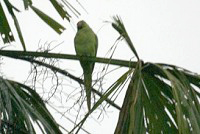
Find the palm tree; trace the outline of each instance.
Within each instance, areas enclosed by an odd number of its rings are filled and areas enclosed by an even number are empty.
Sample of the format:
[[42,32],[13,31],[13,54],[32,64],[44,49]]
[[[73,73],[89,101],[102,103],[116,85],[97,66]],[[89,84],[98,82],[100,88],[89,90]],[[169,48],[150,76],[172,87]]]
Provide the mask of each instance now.
[[[76,124],[70,132],[57,123],[47,108],[48,101],[44,101],[37,93],[34,86],[28,86],[19,82],[7,79],[2,76],[0,78],[0,115],[1,119],[0,124],[0,129],[1,133],[36,133],[35,125],[43,132],[48,133],[62,133],[61,129],[69,133],[74,132],[78,133],[84,123],[90,114],[94,112],[103,102],[106,102],[120,111],[117,125],[115,130],[115,134],[141,134],[148,133],[152,134],[159,133],[163,134],[167,133],[177,134],[175,133],[187,134],[192,133],[197,134],[200,130],[200,107],[199,103],[200,93],[200,76],[197,74],[177,66],[167,64],[144,62],[140,58],[130,38],[120,17],[116,16],[113,19],[112,26],[119,34],[118,40],[125,40],[127,44],[137,59],[136,61],[129,61],[107,58],[96,58],[90,57],[89,60],[105,64],[110,64],[127,68],[129,69],[113,83],[110,86],[104,93],[94,88],[92,90],[96,96],[100,96],[91,109],[80,122]],[[56,74],[59,73],[83,85],[82,79],[76,77],[65,70],[48,63],[44,62],[44,59],[40,60],[39,58],[60,59],[69,59],[78,60],[78,56],[65,54],[26,51],[26,45],[25,45],[18,21],[13,10],[20,11],[8,1],[4,0],[0,5],[0,21],[4,27],[0,27],[0,33],[4,35],[3,38],[4,43],[12,42],[16,36],[8,33],[12,32],[1,4],[4,3],[13,19],[16,29],[24,51],[0,50],[0,56],[4,56],[29,62],[34,65],[42,66],[51,70]],[[33,5],[31,0],[23,0],[25,9],[31,8],[38,16],[59,34],[65,29],[65,28]],[[79,14],[70,4],[70,3],[64,0],[60,2],[54,0],[50,0],[51,3],[63,19],[65,18],[70,21],[70,14],[63,9],[64,5],[70,8],[75,14]],[[126,81],[129,81],[122,107],[119,107],[111,98],[111,96],[121,89]]]

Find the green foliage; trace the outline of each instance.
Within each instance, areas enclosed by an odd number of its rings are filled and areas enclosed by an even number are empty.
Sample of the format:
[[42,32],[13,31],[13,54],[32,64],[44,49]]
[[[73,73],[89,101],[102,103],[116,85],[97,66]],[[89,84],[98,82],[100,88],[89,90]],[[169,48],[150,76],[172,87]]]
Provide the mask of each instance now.
[[47,24],[59,34],[61,34],[64,29],[65,31],[65,28],[57,22],[47,15],[37,8],[33,6],[30,6],[35,13],[45,22],[47,23],[45,24]]
[[[122,133],[133,134],[131,133],[143,134],[147,132],[151,134],[160,133],[168,133],[173,134],[180,133],[184,134],[193,133],[198,133],[200,129],[200,114],[199,103],[198,99],[200,96],[199,92],[200,88],[199,84],[193,82],[191,78],[195,78],[195,81],[200,81],[200,76],[187,71],[183,70],[179,67],[166,65],[148,63],[135,70],[127,91],[119,118],[118,124],[115,133],[117,134]],[[195,85],[196,88],[192,87]]]
[[56,0],[52,0],[50,1],[54,7],[63,19],[65,18],[69,21],[70,21],[70,17],[71,17],[68,13],[68,12],[63,9],[64,5],[63,7],[62,3],[58,3]]
[[[81,129],[84,123],[91,113],[94,112],[105,100],[111,104],[114,102],[108,98],[122,87],[130,79],[122,107],[120,111],[119,119],[115,130],[115,134],[147,134],[145,133],[154,134],[160,133],[167,134],[186,134],[191,133],[195,134],[200,132],[200,105],[199,101],[200,95],[200,76],[194,73],[179,67],[166,64],[148,63],[144,63],[140,59],[120,17],[116,15],[112,24],[113,28],[120,34],[120,38],[124,39],[129,46],[131,50],[137,58],[137,62],[124,61],[109,59],[88,57],[88,60],[95,62],[110,64],[127,67],[130,69],[120,77],[102,94],[93,89],[91,90],[100,96],[100,98],[80,122],[73,128],[71,132],[77,129],[76,134]],[[43,101],[37,93],[29,87],[20,83],[5,79],[0,76],[0,115],[1,119],[0,126],[0,131],[3,133],[28,133],[32,134],[36,133],[34,125],[37,125],[43,133],[53,133],[57,134],[61,133],[59,127],[47,109]],[[23,60],[42,65],[57,72],[62,73],[81,84],[83,84],[82,80],[70,74],[64,70],[34,60],[35,57],[57,58],[78,60],[78,57],[71,55],[66,55],[60,54],[31,52],[8,51],[0,50],[0,55]],[[25,51],[26,48],[18,20],[14,11],[18,12],[20,11],[7,0],[2,0],[0,4],[0,32],[3,39],[4,43],[12,42],[16,36],[12,35],[12,30],[7,19],[7,14],[4,13],[6,7],[13,20],[18,36]],[[64,30],[64,27],[36,7],[33,6],[31,0],[23,0],[26,11],[30,8],[48,25],[59,34]],[[69,9],[76,14],[80,14],[66,1],[59,3],[55,0],[51,0],[50,2],[62,18],[66,18],[70,22],[70,16],[68,12],[64,10],[63,5],[70,7]],[[3,2],[6,6],[1,6]]]
[[[21,12],[7,0],[2,0],[0,3],[0,33],[4,43],[9,43],[15,41],[15,38],[18,36],[24,51],[26,51],[26,45],[24,41],[23,35],[21,30],[20,25],[16,16],[16,13],[13,11]],[[61,34],[65,29],[63,26],[46,14],[37,8],[32,5],[33,4],[31,0],[23,0],[25,10],[29,10],[29,6],[41,19],[55,31],[59,34]],[[69,13],[65,10],[63,5],[70,6],[71,6],[70,10],[74,9],[77,12],[67,1],[59,2],[55,0],[50,0],[51,3],[55,9],[64,20],[65,18],[69,21],[70,21],[70,17]],[[16,29],[17,33],[17,35],[13,35],[12,33],[13,29],[9,28],[12,23],[7,20],[8,15],[10,15],[12,18],[14,22],[14,25]],[[5,14],[5,10],[8,10],[9,14]],[[5,6],[3,9],[2,4],[5,4]],[[75,12],[74,13],[75,15]]]
[[35,91],[28,87],[20,83],[4,79],[0,76],[0,104],[1,128],[0,126],[1,133],[15,133],[34,134],[38,133],[34,130],[33,122],[40,128],[42,132],[45,132],[49,134],[61,134],[61,132],[58,125],[53,118],[47,109],[44,103],[40,97]]
[[6,19],[5,14],[2,7],[1,2],[0,5],[0,31],[1,35],[3,38],[4,43],[6,43],[14,41],[14,37],[11,33],[11,30],[9,25],[8,22],[7,17]]
[[[146,134],[147,132],[150,134],[160,133],[167,134],[175,134],[179,133],[184,134],[192,133],[197,134],[200,130],[200,104],[198,99],[200,98],[200,76],[196,74],[186,70],[179,67],[174,66],[165,64],[145,63],[139,60],[132,77],[128,88],[126,92],[122,108],[120,112],[118,123],[114,134],[120,134],[124,133],[129,134]],[[122,34],[127,32],[126,31],[122,23],[119,23],[121,20],[115,17],[115,23],[112,24],[115,29],[126,39],[130,39],[127,34]],[[128,42],[129,46],[133,43]]]
[[113,28],[120,34],[120,38],[126,39],[125,40],[129,46],[131,50],[139,61],[139,57],[135,48],[128,34],[122,21],[120,17],[118,16],[114,16],[113,18],[114,22],[112,24]]

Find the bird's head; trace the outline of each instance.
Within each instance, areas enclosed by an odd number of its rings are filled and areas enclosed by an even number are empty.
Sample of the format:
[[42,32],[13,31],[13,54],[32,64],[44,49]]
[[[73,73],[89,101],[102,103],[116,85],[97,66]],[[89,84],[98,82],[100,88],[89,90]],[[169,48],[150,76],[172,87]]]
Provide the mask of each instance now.
[[78,22],[77,25],[78,30],[82,29],[84,27],[88,26],[86,22],[82,20]]

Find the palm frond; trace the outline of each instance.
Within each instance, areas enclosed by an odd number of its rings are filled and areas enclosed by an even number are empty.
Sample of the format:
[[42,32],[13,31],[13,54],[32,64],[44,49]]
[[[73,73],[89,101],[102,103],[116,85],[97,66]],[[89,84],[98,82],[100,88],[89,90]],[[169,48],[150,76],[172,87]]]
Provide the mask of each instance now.
[[[4,0],[0,2],[0,32],[4,43],[7,43],[15,41],[14,38],[16,35],[12,35],[12,29],[10,28],[10,24],[12,24],[10,20],[7,20],[6,16],[10,14],[14,23],[15,29],[16,27],[17,35],[18,37],[20,41],[24,51],[26,51],[26,46],[21,29],[19,24],[18,19],[14,10],[18,12],[20,11],[12,4],[13,3],[6,0]],[[37,7],[33,6],[33,4],[32,0],[23,0],[23,2],[25,10],[28,10],[30,6],[32,10],[48,25],[55,31],[59,34],[61,34],[65,29],[64,27],[50,16],[49,16],[41,10],[40,11]],[[77,18],[80,14],[69,2],[65,0],[60,1],[54,0],[52,0],[48,2],[50,2],[61,17],[62,18],[64,19],[65,17],[69,22],[71,16],[65,9],[64,7],[67,7],[72,13],[70,14],[73,14],[77,16]],[[8,10],[9,14],[5,14],[4,10]],[[3,9],[2,4],[3,3],[6,5]]]
[[65,18],[69,21],[70,21],[70,17],[71,17],[68,12],[63,9],[64,5],[62,3],[58,3],[56,0],[52,0],[50,1],[59,14],[63,19]]
[[[18,36],[20,40],[24,51],[26,51],[26,48],[24,40],[22,34],[20,26],[16,17],[13,10],[17,11],[18,12],[20,11],[15,7],[8,1],[4,1],[9,13],[10,13],[11,17],[12,16],[16,30],[17,30]],[[11,31],[10,30],[9,34],[13,33]],[[5,14],[4,13],[4,18],[6,18]]]
[[72,133],[77,127],[78,129],[76,132],[76,134],[77,134],[86,120],[90,114],[98,108],[110,95],[122,85],[123,85],[123,84],[132,73],[135,70],[131,69],[126,72],[113,83],[102,96],[95,104],[92,108],[79,123],[72,129],[70,133]]
[[120,17],[118,16],[114,16],[113,18],[114,22],[112,24],[113,27],[117,32],[118,30],[118,34],[119,33],[121,37],[123,37],[129,46],[131,50],[139,61],[139,57],[135,48],[128,34],[122,21]]
[[35,13],[46,23],[59,34],[60,34],[66,29],[56,21],[47,15],[37,8],[31,5],[32,6],[30,6]]
[[47,109],[44,103],[38,94],[33,90],[27,86],[16,82],[4,79],[0,76],[0,114],[2,118],[1,119],[1,132],[6,133],[22,133],[27,134],[25,133],[35,134],[36,132],[34,127],[35,123],[36,123],[41,130],[43,132],[48,133],[61,134],[61,132],[57,124]]
[[3,9],[1,3],[0,4],[0,30],[1,36],[3,40],[4,43],[8,43],[14,41],[14,36],[12,35],[12,31],[11,31],[8,21],[6,17]]
[[25,10],[27,10],[30,4],[31,6],[32,4],[32,0],[23,0]]
[[[149,134],[162,133],[174,133],[172,134],[180,133],[184,134],[193,133],[198,133],[200,130],[200,104],[198,99],[200,98],[199,93],[200,89],[199,84],[200,80],[200,76],[194,73],[186,71],[181,68],[174,66],[158,64],[147,63],[140,69],[136,69],[132,79],[127,90],[126,96],[120,114],[118,124],[116,128],[115,134],[124,133],[131,133],[144,134],[148,132]],[[193,85],[197,85],[194,89]]]

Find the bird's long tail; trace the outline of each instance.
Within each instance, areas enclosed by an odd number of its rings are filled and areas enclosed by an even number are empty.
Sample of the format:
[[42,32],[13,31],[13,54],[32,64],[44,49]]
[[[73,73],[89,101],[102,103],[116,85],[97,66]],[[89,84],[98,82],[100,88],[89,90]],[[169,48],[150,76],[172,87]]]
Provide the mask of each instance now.
[[92,79],[92,73],[84,73],[84,82],[86,94],[87,103],[88,109],[89,111],[91,108],[91,93]]

